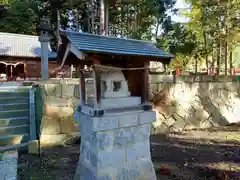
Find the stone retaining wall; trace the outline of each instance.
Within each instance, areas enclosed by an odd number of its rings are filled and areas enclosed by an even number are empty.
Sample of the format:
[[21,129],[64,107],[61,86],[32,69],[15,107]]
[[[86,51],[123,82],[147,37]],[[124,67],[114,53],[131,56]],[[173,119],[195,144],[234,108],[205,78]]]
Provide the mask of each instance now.
[[[150,97],[154,105],[153,106],[157,114],[157,121],[153,123],[154,133],[178,131],[189,129],[204,128],[240,122],[237,112],[240,112],[240,83],[236,77],[224,76],[215,77],[207,76],[184,76],[180,77],[156,75],[150,75]],[[65,79],[63,80],[49,80],[40,84],[41,92],[44,101],[43,104],[43,115],[41,119],[41,143],[53,142],[53,136],[57,137],[57,141],[62,141],[61,136],[58,135],[67,135],[73,132],[78,132],[79,128],[74,119],[74,111],[79,102],[79,79]]]
[[0,154],[0,180],[17,180],[17,172],[18,156],[18,152],[16,151],[9,151],[1,154],[1,151]]
[[240,122],[240,117],[238,113],[240,112],[240,84],[237,77],[223,76],[216,77],[206,76],[188,76],[176,77],[170,76],[150,75],[150,96],[154,106],[154,108],[157,113],[157,121],[153,125],[153,133],[180,131],[188,129],[207,128],[214,126],[225,125],[232,123],[236,123]]
[[63,138],[67,135],[71,134],[71,133],[79,131],[79,128],[74,119],[74,112],[76,107],[79,103],[79,79],[64,79],[62,80],[49,80],[45,82],[42,82],[39,86],[41,90],[41,95],[43,98],[43,112],[40,129],[41,133],[41,144],[54,143],[55,140],[61,142]]

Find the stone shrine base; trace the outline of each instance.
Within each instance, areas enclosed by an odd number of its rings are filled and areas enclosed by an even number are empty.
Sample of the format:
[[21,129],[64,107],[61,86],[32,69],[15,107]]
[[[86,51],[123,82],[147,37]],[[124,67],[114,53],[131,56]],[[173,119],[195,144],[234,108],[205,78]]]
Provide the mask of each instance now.
[[[102,172],[98,172],[93,168],[85,166],[87,165],[86,161],[84,164],[80,163],[80,180],[156,180],[156,177],[152,162],[147,160],[142,160],[137,162],[139,163],[137,165],[136,162],[132,164],[127,164],[123,166],[116,168],[110,168],[106,169]],[[114,163],[118,164],[117,161]]]
[[151,159],[149,139],[151,126],[151,122],[155,120],[156,116],[154,111],[128,111],[123,113],[116,113],[106,114],[101,117],[92,117],[84,113],[80,113],[81,142],[80,157],[75,178],[74,180],[148,180],[156,180],[156,176]]

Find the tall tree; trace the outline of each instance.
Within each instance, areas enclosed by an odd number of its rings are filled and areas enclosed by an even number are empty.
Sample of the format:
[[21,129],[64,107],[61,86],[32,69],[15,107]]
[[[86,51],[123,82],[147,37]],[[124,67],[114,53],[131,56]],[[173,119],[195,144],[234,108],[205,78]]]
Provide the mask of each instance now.
[[170,16],[163,24],[162,29],[163,27],[163,33],[159,36],[157,38],[157,46],[175,55],[175,58],[171,63],[170,67],[174,67],[177,64],[182,66],[180,67],[185,67],[188,65],[187,64],[191,63],[191,58],[192,54],[194,54],[197,48],[197,38],[195,34],[190,30],[188,28],[186,23],[180,23],[172,22]]
[[161,25],[167,16],[167,12],[172,9],[176,1],[174,0],[163,1],[161,0],[139,0],[131,4],[123,4],[119,6],[111,6],[109,16],[110,17],[109,21],[109,25],[113,27],[114,31],[113,33],[118,34],[125,36],[139,39],[143,39],[152,40],[153,36],[155,39],[159,32]]
[[228,60],[229,56],[228,55],[231,48],[234,43],[234,38],[239,27],[237,21],[239,13],[239,9],[240,1],[238,0],[187,0],[185,1],[191,5],[191,11],[186,13],[190,20],[189,26],[196,34],[198,38],[200,47],[205,52],[204,54],[206,61],[206,65],[208,65],[208,54],[211,58],[211,65],[213,66],[217,65],[217,72],[219,73],[221,67],[225,64],[225,73],[228,66]]
[[5,2],[8,3],[9,7],[8,11],[5,15],[5,17],[0,19],[0,31],[3,32],[17,33],[28,34],[32,35],[36,34],[36,23],[38,19],[38,17],[31,7],[33,2],[30,0],[21,0],[23,1],[15,0],[9,0]]

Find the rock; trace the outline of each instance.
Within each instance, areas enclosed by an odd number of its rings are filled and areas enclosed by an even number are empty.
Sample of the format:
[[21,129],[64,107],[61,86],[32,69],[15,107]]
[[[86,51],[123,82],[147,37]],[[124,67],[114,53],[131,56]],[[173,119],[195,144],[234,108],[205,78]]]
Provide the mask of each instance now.
[[[29,154],[33,154],[38,155],[38,154],[43,152],[41,150],[43,149],[38,149],[41,147],[39,147],[39,143],[38,140],[33,140],[35,141],[31,141],[28,145],[28,152]],[[38,151],[40,150],[40,152]]]
[[166,121],[164,121],[167,126],[170,127],[171,126],[176,122],[174,118],[172,116],[166,119],[164,120]]
[[199,127],[203,129],[209,128],[213,126],[211,122],[207,120],[203,120],[205,121],[200,122]]
[[55,97],[46,97],[44,101],[45,105],[55,106],[58,107],[62,107],[71,106],[72,104],[72,99],[66,99]]
[[177,120],[176,121],[173,126],[176,127],[174,128],[179,130],[177,131],[182,131],[186,125],[186,123],[180,116],[176,116],[173,118]]
[[60,124],[59,120],[61,119],[55,117],[49,116],[44,116],[42,122],[41,133],[45,135],[55,135],[60,134]]
[[41,86],[44,90],[45,94],[45,96],[55,96],[56,94],[56,90],[57,86],[60,86],[57,84],[43,84],[45,85]]
[[58,106],[52,106],[48,104],[45,104],[45,113],[44,113],[45,115],[57,118],[72,116],[73,116],[74,110],[73,111],[73,107],[70,106],[69,108],[68,106],[64,107],[65,106],[61,107],[60,105]]
[[74,85],[70,84],[62,84],[62,91],[61,98],[68,99],[74,97]]
[[154,130],[154,134],[159,134],[168,133],[169,131],[169,127],[164,123],[162,123],[160,127],[159,127]]
[[152,123],[153,127],[156,128],[160,127],[163,121],[164,122],[165,121],[165,117],[156,110],[154,110],[156,113],[156,121]]
[[73,107],[60,107],[59,110],[59,115],[62,119],[62,117],[67,117],[71,116],[73,118],[74,114],[74,110]]
[[50,116],[55,118],[59,118],[59,107],[48,105],[50,104],[45,104],[44,114],[47,116]]
[[60,118],[60,133],[63,134],[70,134],[70,133],[75,131],[75,126],[74,121],[72,116],[67,116],[69,117],[64,117]]

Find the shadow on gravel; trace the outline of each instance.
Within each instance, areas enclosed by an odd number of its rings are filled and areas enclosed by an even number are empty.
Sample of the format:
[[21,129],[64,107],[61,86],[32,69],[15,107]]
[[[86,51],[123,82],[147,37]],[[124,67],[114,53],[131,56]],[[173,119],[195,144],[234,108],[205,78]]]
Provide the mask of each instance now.
[[179,138],[176,136],[159,135],[151,136],[151,141],[152,143],[151,147],[152,158],[157,167],[168,167],[169,170],[179,178],[175,179],[183,179],[200,180],[204,179],[215,180],[235,180],[240,179],[240,139],[237,141],[228,141],[196,139],[190,139]]
[[[240,139],[234,140],[234,138],[225,141],[210,137],[211,138],[206,138],[212,134],[205,136],[205,138],[197,138],[195,136],[189,137],[188,134],[178,133],[179,134],[159,135],[151,136],[151,152],[157,175],[159,180],[240,180]],[[79,156],[79,140],[68,141],[66,146],[53,147],[45,149],[41,157],[25,154],[20,154],[18,170],[18,180],[72,180],[75,172]]]

